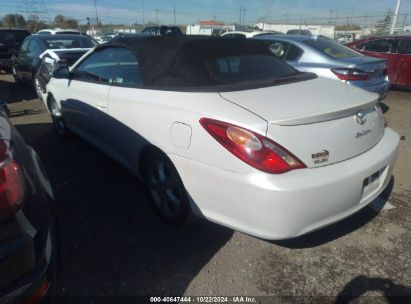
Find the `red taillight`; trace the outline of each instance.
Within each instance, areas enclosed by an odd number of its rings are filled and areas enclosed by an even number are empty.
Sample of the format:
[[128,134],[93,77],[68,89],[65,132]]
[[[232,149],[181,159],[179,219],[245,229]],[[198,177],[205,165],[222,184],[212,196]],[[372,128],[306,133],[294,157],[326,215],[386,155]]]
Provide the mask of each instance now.
[[364,80],[368,80],[369,77],[367,72],[358,69],[352,68],[335,68],[330,70],[341,80],[348,81]]
[[24,304],[35,304],[40,303],[40,301],[44,298],[47,293],[50,286],[50,283],[47,281],[45,281],[29,296],[21,303]]
[[20,169],[18,165],[14,160],[10,160],[10,158],[4,157],[8,151],[7,146],[4,142],[0,141],[0,159],[2,159],[2,163],[0,166],[0,220],[4,220],[18,210],[23,202],[24,196],[24,189],[23,180],[21,174]]
[[261,135],[249,130],[221,121],[205,118],[201,118],[200,123],[211,136],[212,136],[229,151],[244,162],[261,171],[273,174],[278,174],[287,172],[292,170],[306,167],[300,160],[284,148],[271,140]]

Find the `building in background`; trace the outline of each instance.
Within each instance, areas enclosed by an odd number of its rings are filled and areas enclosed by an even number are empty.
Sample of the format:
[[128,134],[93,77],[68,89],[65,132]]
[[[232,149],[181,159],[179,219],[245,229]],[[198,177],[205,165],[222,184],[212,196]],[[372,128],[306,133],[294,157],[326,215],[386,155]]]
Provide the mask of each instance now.
[[187,25],[185,34],[190,35],[206,35],[210,36],[215,35],[219,35],[224,32],[229,31],[231,31],[235,30],[235,25],[227,25],[221,22],[214,20],[202,20],[197,24],[191,25]]
[[266,23],[262,22],[261,23],[257,23],[254,27],[260,30],[266,30],[275,31],[283,33],[286,33],[291,30],[308,30],[314,35],[321,35],[329,38],[334,39],[335,31],[335,25],[325,24],[327,25],[318,24],[320,25],[300,24],[280,24]]

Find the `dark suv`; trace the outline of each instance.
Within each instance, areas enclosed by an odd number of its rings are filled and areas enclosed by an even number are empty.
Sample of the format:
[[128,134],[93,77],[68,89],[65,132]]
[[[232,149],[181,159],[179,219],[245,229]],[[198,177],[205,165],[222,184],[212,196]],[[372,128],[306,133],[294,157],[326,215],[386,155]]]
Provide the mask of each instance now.
[[30,35],[30,32],[26,30],[8,29],[0,29],[0,69],[10,73],[11,69],[11,58],[14,53],[17,52],[21,44],[26,37]]

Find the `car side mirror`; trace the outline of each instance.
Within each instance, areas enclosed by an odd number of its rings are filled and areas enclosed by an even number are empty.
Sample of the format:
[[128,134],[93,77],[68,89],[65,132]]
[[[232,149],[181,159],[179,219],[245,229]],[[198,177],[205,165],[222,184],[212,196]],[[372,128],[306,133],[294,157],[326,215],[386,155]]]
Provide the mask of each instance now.
[[53,77],[57,79],[69,79],[71,78],[71,74],[67,66],[62,66],[58,68],[53,72]]

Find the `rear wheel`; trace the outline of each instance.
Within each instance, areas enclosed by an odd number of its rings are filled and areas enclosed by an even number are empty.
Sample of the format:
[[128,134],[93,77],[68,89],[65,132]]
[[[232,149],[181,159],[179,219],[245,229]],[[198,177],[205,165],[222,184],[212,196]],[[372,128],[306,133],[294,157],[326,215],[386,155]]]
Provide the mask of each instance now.
[[152,203],[162,219],[171,226],[178,227],[188,224],[192,216],[187,193],[185,189],[182,181],[177,171],[171,161],[162,153],[156,153],[149,161],[146,168],[146,180],[152,201]]
[[59,136],[63,138],[67,138],[70,137],[70,133],[68,129],[66,128],[66,124],[60,108],[53,96],[49,96],[49,108],[54,127]]

